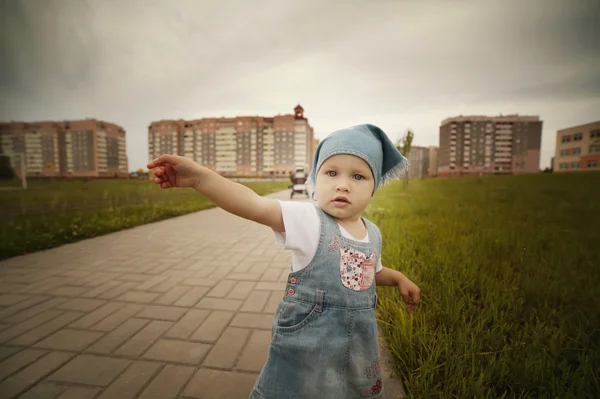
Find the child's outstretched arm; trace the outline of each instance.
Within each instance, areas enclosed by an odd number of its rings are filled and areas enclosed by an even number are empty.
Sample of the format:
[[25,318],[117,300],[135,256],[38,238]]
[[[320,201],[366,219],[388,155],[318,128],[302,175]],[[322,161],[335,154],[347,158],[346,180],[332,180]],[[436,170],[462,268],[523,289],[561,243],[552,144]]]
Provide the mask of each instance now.
[[420,301],[421,289],[400,272],[383,266],[383,269],[376,274],[376,285],[385,286],[397,286],[400,294],[403,300],[408,306],[408,314],[415,310]]
[[283,232],[285,231],[280,205],[277,200],[261,197],[249,188],[240,184],[227,179],[215,172],[198,164],[190,159],[175,155],[162,155],[147,165],[148,169],[154,169],[155,181],[162,188],[166,189],[174,187],[192,188],[209,199],[218,206],[228,212],[246,219],[251,220],[269,227],[276,231]]

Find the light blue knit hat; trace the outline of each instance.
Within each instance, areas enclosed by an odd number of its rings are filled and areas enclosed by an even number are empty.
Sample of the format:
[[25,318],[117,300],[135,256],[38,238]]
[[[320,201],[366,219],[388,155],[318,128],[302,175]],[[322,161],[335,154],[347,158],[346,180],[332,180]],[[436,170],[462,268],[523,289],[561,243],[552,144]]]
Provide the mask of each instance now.
[[376,126],[369,124],[363,124],[335,131],[326,137],[318,146],[315,154],[312,168],[307,183],[308,189],[314,199],[316,180],[316,175],[325,160],[335,155],[342,154],[348,154],[356,156],[366,161],[372,170],[375,181],[373,193],[391,180],[400,178],[406,171],[408,167],[408,160],[402,155],[383,131]]

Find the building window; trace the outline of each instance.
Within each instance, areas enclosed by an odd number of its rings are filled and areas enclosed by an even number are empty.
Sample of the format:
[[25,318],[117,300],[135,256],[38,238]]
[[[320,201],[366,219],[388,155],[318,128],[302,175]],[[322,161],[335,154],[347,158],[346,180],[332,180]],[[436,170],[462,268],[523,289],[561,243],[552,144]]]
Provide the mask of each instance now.
[[561,141],[562,143],[569,142],[570,136],[563,136]]
[[590,145],[589,148],[589,153],[592,154],[599,153],[600,151],[600,145]]
[[575,155],[579,155],[581,152],[581,148],[579,147],[575,147],[577,148],[573,148],[572,154]]
[[591,160],[587,162],[587,168],[597,168],[597,161],[593,160]]
[[574,141],[579,141],[583,139],[583,133],[576,133],[574,136]]
[[579,169],[579,164],[578,162],[574,162],[571,164],[571,168],[574,169]]
[[596,129],[598,130],[592,130],[590,133],[590,138],[600,138],[600,129]]

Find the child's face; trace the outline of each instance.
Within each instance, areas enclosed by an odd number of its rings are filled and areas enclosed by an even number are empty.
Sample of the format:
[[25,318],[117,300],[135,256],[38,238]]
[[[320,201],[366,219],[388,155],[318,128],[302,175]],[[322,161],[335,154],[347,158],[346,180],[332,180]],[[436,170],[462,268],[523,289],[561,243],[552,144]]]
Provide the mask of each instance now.
[[[316,191],[315,198],[321,209],[337,219],[350,221],[358,219],[372,197],[374,186],[374,180],[371,169],[363,159],[352,155],[340,154],[329,158],[323,163],[316,176]],[[341,200],[337,197],[344,197],[348,201]]]

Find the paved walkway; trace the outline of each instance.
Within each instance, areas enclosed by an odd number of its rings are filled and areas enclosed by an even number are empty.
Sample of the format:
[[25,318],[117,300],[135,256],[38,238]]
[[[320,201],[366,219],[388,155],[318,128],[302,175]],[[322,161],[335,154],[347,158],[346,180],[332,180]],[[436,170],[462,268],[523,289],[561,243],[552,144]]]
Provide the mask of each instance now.
[[[284,290],[289,269],[289,252],[280,250],[270,229],[215,208],[0,262],[0,398],[154,398],[247,399],[255,380],[267,357],[272,317]],[[386,386],[393,387],[387,366],[382,364]],[[289,191],[269,195],[275,198],[288,198]],[[398,389],[390,389],[388,397],[399,398]]]

